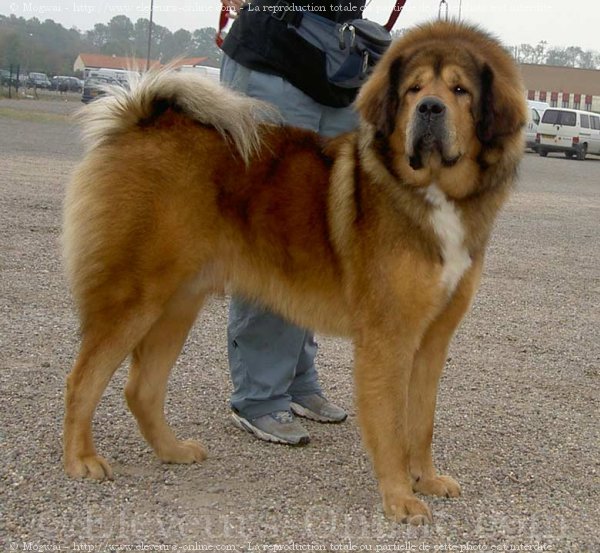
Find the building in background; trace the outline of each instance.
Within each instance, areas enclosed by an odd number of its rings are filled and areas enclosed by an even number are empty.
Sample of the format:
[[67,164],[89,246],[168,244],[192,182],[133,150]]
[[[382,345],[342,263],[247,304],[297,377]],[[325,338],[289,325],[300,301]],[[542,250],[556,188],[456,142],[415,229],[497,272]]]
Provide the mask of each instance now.
[[527,94],[528,100],[534,100],[548,103],[552,107],[562,107],[589,111],[600,112],[600,70],[584,69],[543,65],[521,64],[520,66]]

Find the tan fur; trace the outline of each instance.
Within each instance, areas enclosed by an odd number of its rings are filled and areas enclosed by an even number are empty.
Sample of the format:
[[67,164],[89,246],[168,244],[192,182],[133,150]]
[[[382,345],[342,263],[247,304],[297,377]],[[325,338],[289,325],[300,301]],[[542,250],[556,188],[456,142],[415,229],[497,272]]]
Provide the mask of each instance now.
[[[308,131],[255,123],[265,106],[188,77],[167,72],[149,76],[131,90],[92,104],[84,116],[91,146],[69,185],[65,202],[64,245],[67,270],[80,315],[82,334],[81,350],[67,382],[64,445],[65,470],[72,476],[102,479],[112,475],[109,464],[95,452],[91,429],[94,410],[114,371],[127,356],[133,357],[125,396],[143,434],[163,462],[201,462],[207,453],[198,442],[178,440],[163,416],[167,378],[206,295],[226,290],[263,304],[295,322],[322,332],[351,336],[355,345],[356,400],[362,435],[373,462],[387,516],[417,524],[431,521],[431,511],[413,492],[453,497],[461,492],[453,478],[437,475],[430,453],[437,386],[450,340],[477,288],[486,244],[496,215],[511,188],[522,149],[520,130],[526,116],[515,65],[495,40],[473,28],[439,22],[412,31],[390,48],[361,92],[357,104],[361,117],[360,130],[326,142]],[[437,97],[446,107],[442,145],[426,150],[411,138],[417,104],[425,95]],[[415,170],[407,159],[419,154],[424,166]],[[469,89],[468,95],[457,94],[456,85]]]

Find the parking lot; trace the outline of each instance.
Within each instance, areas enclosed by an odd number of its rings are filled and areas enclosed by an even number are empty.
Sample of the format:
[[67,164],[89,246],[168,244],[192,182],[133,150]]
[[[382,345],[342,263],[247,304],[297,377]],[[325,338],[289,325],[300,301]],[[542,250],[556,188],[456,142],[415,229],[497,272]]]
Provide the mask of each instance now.
[[455,339],[440,390],[434,450],[439,467],[462,482],[463,496],[457,500],[427,499],[435,515],[432,527],[410,528],[385,521],[368,459],[360,442],[352,393],[352,348],[346,340],[320,336],[319,366],[322,384],[328,395],[351,413],[343,425],[306,424],[313,441],[304,449],[262,444],[231,426],[228,417],[229,380],[225,341],[227,300],[219,297],[210,301],[192,332],[169,384],[168,417],[181,437],[198,437],[208,446],[210,457],[204,464],[191,466],[160,465],[140,435],[123,399],[124,367],[113,379],[95,416],[96,445],[112,464],[116,480],[100,484],[66,479],[60,463],[64,381],[77,349],[77,323],[61,267],[59,242],[63,188],[82,151],[77,129],[69,117],[79,102],[0,100],[0,452],[0,550],[55,545],[71,551],[83,544],[107,551],[112,545],[175,545],[179,547],[222,546],[241,551],[269,545],[345,551],[392,548],[475,547],[489,551],[537,544],[553,551],[594,551],[600,541],[600,385],[600,158],[592,156],[582,163],[555,154],[543,159],[532,153],[525,154],[517,189],[499,219],[489,250],[481,288],[471,311]]

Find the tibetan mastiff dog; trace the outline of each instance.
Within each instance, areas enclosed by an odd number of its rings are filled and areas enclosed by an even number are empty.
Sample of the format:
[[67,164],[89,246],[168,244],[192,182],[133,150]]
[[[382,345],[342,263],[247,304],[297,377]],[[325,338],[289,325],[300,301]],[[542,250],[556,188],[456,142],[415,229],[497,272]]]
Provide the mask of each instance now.
[[132,361],[125,396],[144,437],[164,462],[189,463],[205,459],[205,448],[196,441],[178,439],[166,420],[163,407],[169,373],[206,297],[215,293],[233,293],[266,306],[295,323],[321,332],[351,337],[354,343],[356,400],[359,425],[377,477],[385,513],[393,519],[419,524],[431,521],[430,509],[414,493],[456,498],[461,486],[451,477],[437,473],[431,451],[437,388],[451,338],[478,288],[485,250],[496,216],[512,188],[523,149],[522,128],[527,117],[519,69],[497,40],[476,28],[446,21],[417,27],[393,43],[359,93],[355,104],[361,121],[356,131],[326,141],[314,133],[274,123],[267,105],[232,92],[201,78],[169,71],[149,73],[129,89],[116,90],[85,108],[82,115],[88,149],[67,190],[64,214],[64,252],[69,280],[80,317],[82,338],[79,354],[67,380],[63,464],[71,477],[111,478],[111,467],[97,454],[92,435],[92,415],[115,369],[130,355]]

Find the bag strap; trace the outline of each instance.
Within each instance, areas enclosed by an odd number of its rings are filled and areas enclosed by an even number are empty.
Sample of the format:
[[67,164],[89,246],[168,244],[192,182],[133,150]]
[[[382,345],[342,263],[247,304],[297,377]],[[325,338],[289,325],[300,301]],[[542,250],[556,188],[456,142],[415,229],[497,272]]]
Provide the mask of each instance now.
[[[397,0],[388,20],[384,27],[389,33],[394,26],[399,16],[405,5],[407,0]],[[220,14],[218,29],[215,37],[215,41],[218,47],[221,48],[223,43],[222,33],[227,25],[229,18],[229,11],[223,8]]]
[[390,15],[388,22],[384,26],[387,31],[390,32],[394,26],[403,8],[406,3],[406,0],[396,0],[395,5]]

